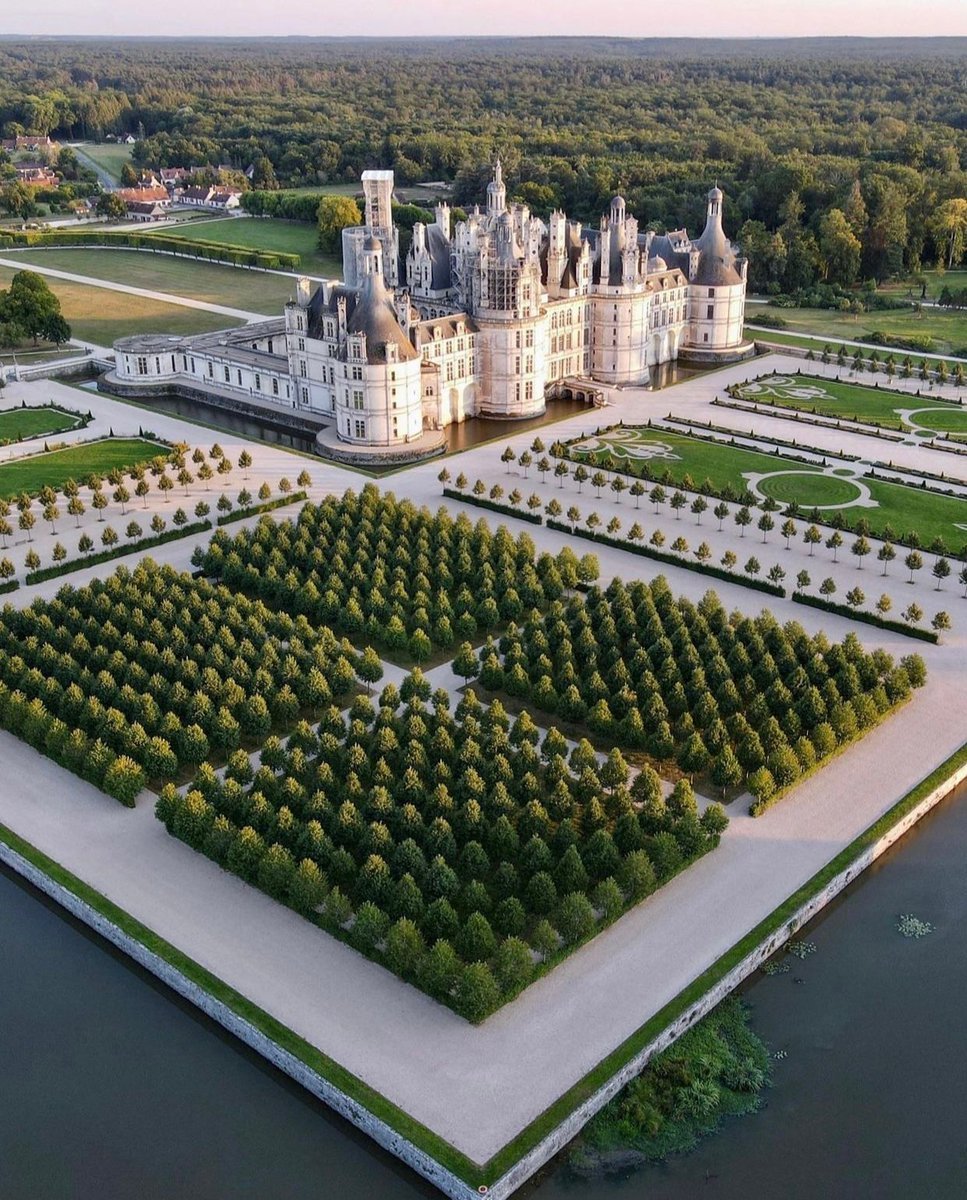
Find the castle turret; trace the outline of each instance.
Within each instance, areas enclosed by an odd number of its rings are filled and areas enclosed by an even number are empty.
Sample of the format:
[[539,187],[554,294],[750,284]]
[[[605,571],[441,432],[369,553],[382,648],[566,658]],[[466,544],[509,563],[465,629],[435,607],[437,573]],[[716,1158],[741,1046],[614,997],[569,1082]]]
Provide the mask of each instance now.
[[487,186],[487,207],[489,215],[497,215],[506,209],[506,189],[503,181],[501,163],[499,157],[496,161],[493,179]]
[[745,266],[724,232],[722,218],[724,195],[717,185],[708,192],[706,225],[701,235],[693,245],[689,258],[689,314],[688,347],[692,354],[711,356],[727,354],[743,347],[743,324],[745,297]]

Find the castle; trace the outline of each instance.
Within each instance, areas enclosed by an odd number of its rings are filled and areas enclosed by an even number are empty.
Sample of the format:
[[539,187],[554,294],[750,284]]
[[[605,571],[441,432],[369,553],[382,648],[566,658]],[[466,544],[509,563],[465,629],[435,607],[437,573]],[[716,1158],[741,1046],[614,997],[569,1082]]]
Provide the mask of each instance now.
[[328,418],[343,446],[404,448],[469,417],[525,418],[543,413],[547,395],[593,395],[593,384],[647,384],[652,366],[680,359],[708,363],[736,360],[752,350],[743,340],[747,263],[725,235],[722,223],[723,193],[716,187],[709,192],[705,230],[694,242],[683,229],[661,235],[642,231],[618,195],[595,230],[554,211],[546,223],[521,204],[508,204],[499,160],[487,190],[486,204],[454,224],[448,204],[438,203],[433,224],[415,224],[406,257],[402,259],[392,212],[393,172],[364,171],[365,224],[342,231],[344,280],[324,282],[313,291],[307,279],[300,279],[281,319],[195,337],[135,336],[119,340],[109,386],[118,391],[181,384],[198,391]]

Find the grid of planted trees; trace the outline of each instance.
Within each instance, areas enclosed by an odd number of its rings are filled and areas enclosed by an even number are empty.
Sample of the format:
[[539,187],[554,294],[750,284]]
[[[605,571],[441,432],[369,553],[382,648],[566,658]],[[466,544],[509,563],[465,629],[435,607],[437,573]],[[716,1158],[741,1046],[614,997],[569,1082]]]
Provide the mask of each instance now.
[[357,695],[346,717],[331,707],[315,731],[304,725],[285,748],[274,741],[255,772],[245,755],[234,755],[224,780],[204,768],[186,795],[165,787],[157,810],[170,832],[312,919],[475,1022],[486,1016],[544,969],[716,844],[728,820],[718,804],[699,815],[693,792],[683,780],[666,804],[658,776],[648,767],[633,780],[619,751],[601,763],[586,740],[572,749],[557,729],[543,735],[526,713],[512,721],[498,701],[484,708],[470,691],[451,714],[447,692],[433,693],[423,676],[409,675],[401,690],[387,686],[377,712],[368,697]]
[[418,663],[464,639],[472,639],[563,595],[566,588],[597,575],[593,555],[580,560],[568,548],[556,556],[536,555],[533,541],[526,533],[515,537],[503,525],[494,531],[482,520],[474,524],[464,514],[454,517],[441,507],[435,514],[367,485],[362,491],[303,506],[297,520],[259,526],[233,535],[217,532],[200,564],[207,574],[267,603],[327,624],[351,639],[363,638],[391,653],[406,653]]
[[796,622],[782,625],[767,611],[754,618],[728,614],[713,591],[697,605],[673,595],[663,576],[649,583],[612,581],[607,590],[552,603],[544,615],[509,629],[497,644],[488,638],[475,662],[467,655],[458,656],[457,670],[480,675],[481,686],[527,700],[536,708],[587,727],[606,742],[645,752],[661,763],[673,761],[690,776],[707,774],[723,790],[745,783],[760,809],[838,747],[874,725],[925,680],[925,668],[917,655],[896,662],[882,649],[867,653],[853,634],[834,645],[823,634],[809,635]]
[[328,629],[311,626],[304,616],[293,617],[211,583],[145,560],[133,571],[122,567],[105,580],[77,589],[66,587],[51,602],[38,600],[22,611],[6,605],[0,625],[0,725],[130,806],[147,781],[167,780],[213,757],[217,762],[242,745],[258,745],[275,728],[290,728],[301,716],[317,714],[336,698],[346,698],[356,685],[358,655]]

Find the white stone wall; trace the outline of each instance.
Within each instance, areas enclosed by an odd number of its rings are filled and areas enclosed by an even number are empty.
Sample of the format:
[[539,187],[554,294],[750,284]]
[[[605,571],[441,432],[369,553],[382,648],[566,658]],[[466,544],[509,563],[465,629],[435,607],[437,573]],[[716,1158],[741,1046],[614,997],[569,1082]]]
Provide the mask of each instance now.
[[745,305],[745,282],[736,285],[711,287],[694,284],[690,286],[688,343],[699,350],[723,350],[735,348],[742,343]]
[[[404,361],[373,364],[366,362],[337,363],[336,367],[344,372],[335,389],[335,408],[336,430],[339,440],[358,445],[400,445],[420,437],[423,429],[421,362],[418,357]],[[354,366],[361,366],[362,379],[352,379]]]
[[487,416],[521,418],[542,414],[545,409],[544,391],[547,380],[545,355],[548,342],[548,316],[546,311],[524,320],[478,319],[476,342],[478,413]]

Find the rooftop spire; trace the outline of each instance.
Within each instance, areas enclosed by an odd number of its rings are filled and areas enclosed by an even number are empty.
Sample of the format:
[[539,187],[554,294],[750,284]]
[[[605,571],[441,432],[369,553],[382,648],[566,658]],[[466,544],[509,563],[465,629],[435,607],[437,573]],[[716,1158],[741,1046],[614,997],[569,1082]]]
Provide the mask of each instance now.
[[501,161],[498,156],[495,165],[493,178],[487,189],[488,211],[492,216],[503,212],[506,208],[506,189],[503,182]]

